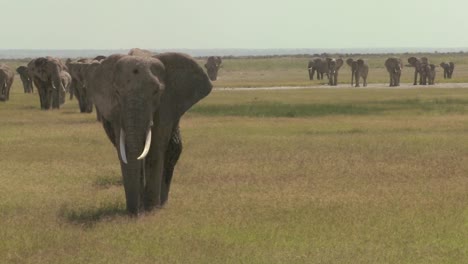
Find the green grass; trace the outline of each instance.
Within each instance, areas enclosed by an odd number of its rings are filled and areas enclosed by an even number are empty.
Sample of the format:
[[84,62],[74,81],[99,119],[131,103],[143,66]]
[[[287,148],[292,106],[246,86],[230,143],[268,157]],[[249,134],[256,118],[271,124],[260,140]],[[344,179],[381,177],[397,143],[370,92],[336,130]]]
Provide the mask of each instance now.
[[133,219],[125,215],[125,201],[116,152],[93,114],[80,114],[76,101],[67,102],[60,111],[40,111],[36,94],[23,94],[17,81],[9,102],[0,105],[0,262],[5,263],[422,263],[467,263],[468,257],[468,89],[324,89],[281,91],[215,91],[182,119],[181,131],[184,142],[184,151],[176,168],[168,205],[164,209]]

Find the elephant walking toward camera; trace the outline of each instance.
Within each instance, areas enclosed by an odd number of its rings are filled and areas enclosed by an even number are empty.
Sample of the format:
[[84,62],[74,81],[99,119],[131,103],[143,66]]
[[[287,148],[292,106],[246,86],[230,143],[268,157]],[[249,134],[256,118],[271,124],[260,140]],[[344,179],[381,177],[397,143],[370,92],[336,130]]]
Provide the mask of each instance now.
[[408,66],[416,68],[415,69],[413,86],[418,84],[418,74],[419,76],[419,84],[422,85],[426,85],[427,83],[428,73],[427,75],[429,63],[428,58],[424,57],[419,58],[413,57],[408,58],[408,60],[409,65]]
[[23,85],[24,91],[24,93],[33,93],[33,87],[32,80],[29,75],[28,70],[26,66],[19,66],[16,70],[16,71],[19,75]]
[[212,85],[208,77],[196,61],[189,56],[177,53],[164,53],[149,57],[143,57],[124,55],[111,55],[100,63],[92,63],[87,71],[93,101],[102,119],[102,124],[108,137],[116,149],[120,162],[126,199],[127,210],[134,215],[138,215],[141,210],[150,210],[163,206],[167,201],[174,168],[182,151],[182,145],[179,128],[179,123],[182,116],[192,106],[211,92]]
[[351,68],[351,86],[353,86],[354,85],[354,81],[355,79],[355,87],[360,87],[359,80],[361,77],[363,80],[363,86],[366,87],[367,85],[367,79],[369,68],[367,64],[364,60],[360,59],[356,60],[356,61],[351,58],[350,58],[346,60],[346,62]]
[[65,95],[67,87],[64,85],[68,82],[62,78],[67,78],[67,75],[63,73],[68,68],[58,59],[50,57],[39,57],[41,58],[34,59],[28,63],[28,72],[33,82],[37,89],[39,96],[41,109],[46,110],[50,109],[52,107],[58,109],[65,101]]
[[390,76],[390,87],[393,87],[400,86],[400,79],[403,66],[401,59],[391,57],[393,58],[388,58],[385,62],[385,66]]
[[452,62],[443,62],[439,65],[443,68],[444,72],[444,79],[451,79],[452,77],[453,72],[455,67],[455,64]]
[[323,75],[326,74],[327,78],[329,78],[328,73],[329,75],[328,65],[327,61],[324,59],[319,58],[315,58],[311,60],[310,60],[308,64],[308,68],[309,78],[310,80],[314,80],[315,71],[317,74],[317,80],[321,80],[323,79]]
[[207,70],[208,75],[211,81],[213,81],[217,80],[218,72],[221,66],[222,62],[222,61],[221,57],[217,56],[212,56],[208,57],[205,67]]
[[342,66],[344,62],[342,58],[337,59],[331,58],[327,58],[326,60],[328,65],[329,85],[334,86],[336,86],[338,82],[338,74],[339,70]]
[[14,72],[10,67],[5,64],[0,64],[0,101],[8,101],[11,87],[14,80]]
[[[71,86],[72,95],[76,96],[81,113],[91,113],[93,109],[93,105],[91,97],[91,93],[88,88],[85,77],[87,68],[92,61],[89,59],[82,59],[77,61],[73,61],[69,59],[65,62],[72,79]],[[72,97],[70,94],[70,100]]]

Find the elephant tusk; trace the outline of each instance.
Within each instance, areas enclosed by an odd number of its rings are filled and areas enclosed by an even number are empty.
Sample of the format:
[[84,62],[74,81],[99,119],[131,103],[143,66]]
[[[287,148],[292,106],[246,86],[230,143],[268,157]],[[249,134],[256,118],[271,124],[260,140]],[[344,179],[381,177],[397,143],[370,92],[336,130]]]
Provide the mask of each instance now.
[[125,133],[123,129],[121,127],[120,134],[120,155],[122,160],[126,165],[127,163],[126,151],[125,146]]
[[144,149],[142,153],[137,159],[137,160],[141,160],[145,158],[149,152],[151,144],[151,140],[152,134],[151,127],[149,127],[147,133],[146,142],[145,140],[145,145]]

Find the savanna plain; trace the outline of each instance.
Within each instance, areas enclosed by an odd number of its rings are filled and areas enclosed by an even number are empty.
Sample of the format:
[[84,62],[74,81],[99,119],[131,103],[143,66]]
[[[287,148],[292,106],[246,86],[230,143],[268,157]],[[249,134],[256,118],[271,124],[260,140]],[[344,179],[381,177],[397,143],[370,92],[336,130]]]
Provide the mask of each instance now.
[[[76,100],[69,101],[59,110],[41,111],[37,94],[23,94],[20,80],[17,76],[8,102],[0,104],[0,263],[468,263],[468,88],[443,88],[424,86],[413,88],[327,88],[284,90],[215,90],[182,118],[181,127],[184,149],[175,172],[168,203],[163,209],[135,218],[127,216],[117,154],[93,114],[80,114]],[[214,87],[305,86],[319,84],[324,81],[308,81],[307,57],[299,57],[225,58]],[[428,54],[434,64],[450,59],[457,64],[453,79],[444,81],[439,67],[435,83],[468,81],[468,54]],[[388,78],[383,63],[388,55],[369,55],[369,83],[386,83]],[[339,82],[350,82],[350,68],[342,66]],[[412,68],[405,67],[402,78],[404,84],[412,81]],[[6,61],[12,67],[26,64],[26,60]],[[412,55],[400,54],[402,60]]]

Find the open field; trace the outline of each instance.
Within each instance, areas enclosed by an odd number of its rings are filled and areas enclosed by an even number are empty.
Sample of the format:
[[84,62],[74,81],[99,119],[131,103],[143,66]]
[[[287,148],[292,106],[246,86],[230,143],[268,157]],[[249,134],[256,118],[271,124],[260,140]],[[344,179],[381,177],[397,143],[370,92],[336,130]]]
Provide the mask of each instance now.
[[[60,111],[40,111],[37,95],[23,94],[17,79],[9,102],[0,105],[0,263],[425,263],[468,263],[468,89],[319,89],[272,91],[215,91],[182,119],[181,128],[185,148],[176,169],[168,205],[163,209],[136,219],[129,219],[125,213],[125,200],[116,153],[94,115],[78,113],[77,101],[69,101]],[[249,70],[268,67],[264,65],[252,66],[249,61],[226,60],[217,86],[236,84],[232,76],[244,72],[256,83]],[[292,72],[306,76],[305,63],[295,63]],[[286,74],[279,77],[282,84],[291,84]]]

